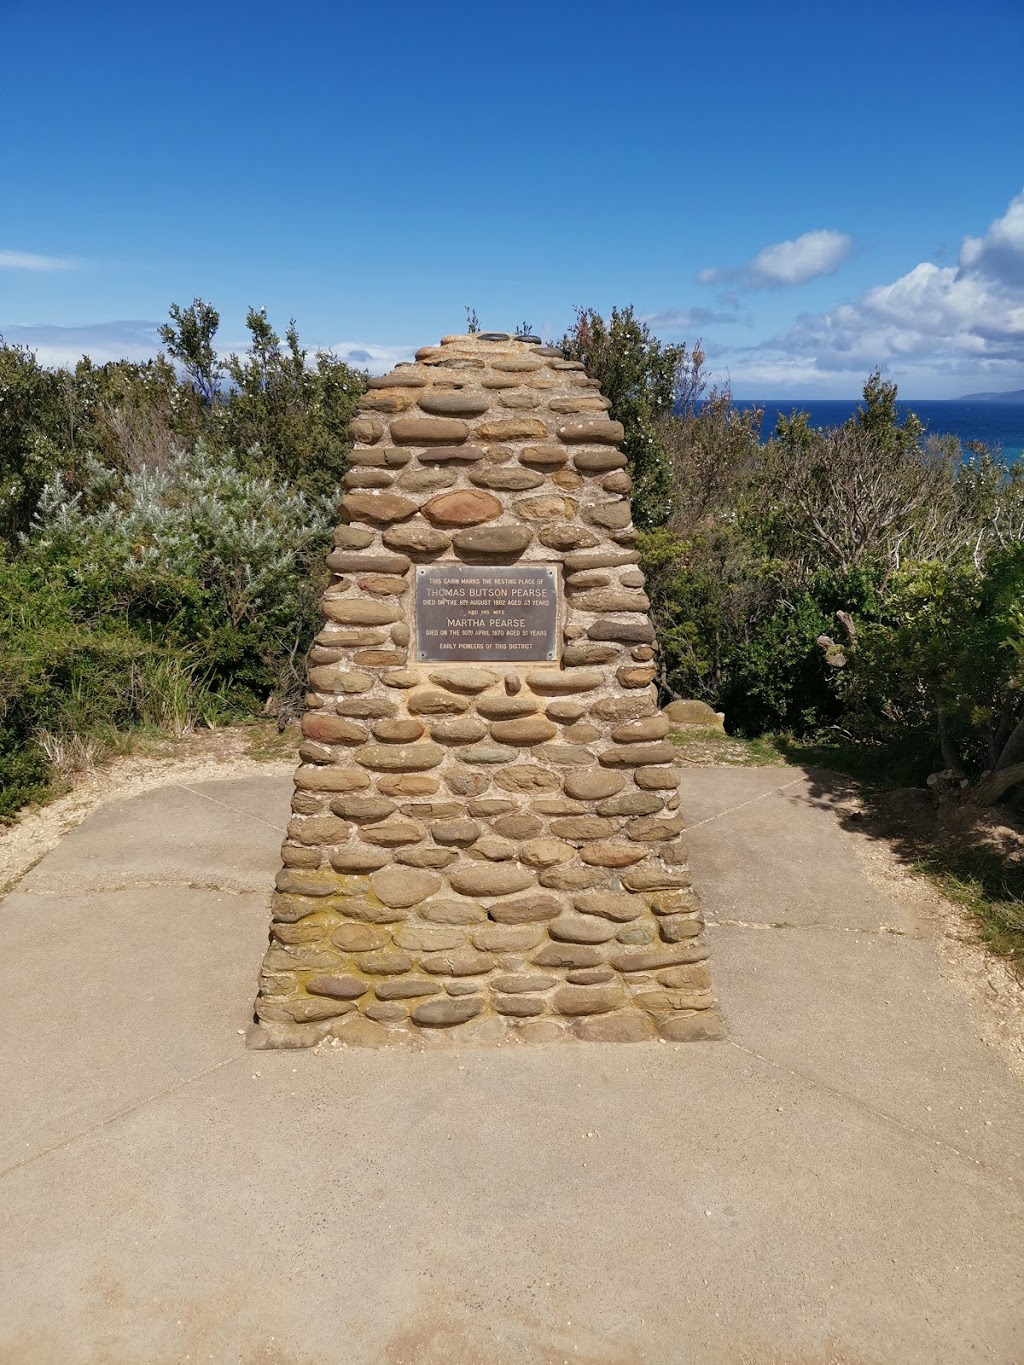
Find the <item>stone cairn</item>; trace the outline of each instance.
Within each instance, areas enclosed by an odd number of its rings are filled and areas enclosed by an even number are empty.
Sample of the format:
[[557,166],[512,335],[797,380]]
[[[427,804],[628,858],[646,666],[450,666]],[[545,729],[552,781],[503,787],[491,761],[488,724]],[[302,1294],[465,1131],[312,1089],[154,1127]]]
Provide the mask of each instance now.
[[[419,1041],[696,1040],[720,1037],[700,913],[685,860],[669,722],[656,706],[654,637],[632,525],[622,427],[583,367],[533,339],[486,333],[446,338],[370,384],[350,429],[354,441],[323,604],[326,622],[311,652],[300,761],[250,1042],[254,1047],[304,1047],[328,1036],[364,1045]],[[558,648],[553,662],[418,662],[415,577],[421,565],[544,566],[557,574]]]

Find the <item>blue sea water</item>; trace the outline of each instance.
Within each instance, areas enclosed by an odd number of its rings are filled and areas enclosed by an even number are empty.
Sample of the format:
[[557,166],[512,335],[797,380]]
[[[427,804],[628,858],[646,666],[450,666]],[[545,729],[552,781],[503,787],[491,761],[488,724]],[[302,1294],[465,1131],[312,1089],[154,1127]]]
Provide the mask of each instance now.
[[[913,410],[922,421],[930,435],[955,435],[962,443],[972,440],[1000,449],[1005,460],[1018,460],[1024,455],[1024,403],[991,402],[952,400],[909,400],[898,404],[901,413]],[[808,412],[812,427],[823,428],[842,425],[856,410],[858,402],[849,400],[818,400],[767,399],[763,400],[736,400],[736,408],[764,407],[761,437],[765,441],[771,436],[780,413],[787,415],[794,410]]]

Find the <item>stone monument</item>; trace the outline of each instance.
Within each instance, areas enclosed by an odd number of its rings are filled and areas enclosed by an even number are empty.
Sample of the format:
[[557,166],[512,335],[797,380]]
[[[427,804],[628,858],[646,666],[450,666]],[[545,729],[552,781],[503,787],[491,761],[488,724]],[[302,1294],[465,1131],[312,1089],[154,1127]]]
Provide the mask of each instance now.
[[326,622],[311,652],[301,754],[250,1045],[304,1047],[328,1035],[363,1045],[413,1041],[697,1040],[720,1037],[699,908],[685,861],[674,754],[653,685],[655,644],[632,525],[622,428],[583,367],[533,339],[487,333],[448,337],[369,385],[350,430],[354,441],[323,604]]

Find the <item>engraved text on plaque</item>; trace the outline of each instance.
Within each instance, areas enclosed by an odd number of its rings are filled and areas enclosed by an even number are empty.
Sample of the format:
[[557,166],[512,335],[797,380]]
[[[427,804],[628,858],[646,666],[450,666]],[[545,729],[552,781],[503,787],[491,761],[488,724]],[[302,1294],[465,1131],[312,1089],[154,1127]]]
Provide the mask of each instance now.
[[554,566],[515,566],[503,567],[438,564],[417,567],[415,607],[417,659],[430,662],[485,661],[522,662],[556,660],[557,654],[558,589],[557,570]]

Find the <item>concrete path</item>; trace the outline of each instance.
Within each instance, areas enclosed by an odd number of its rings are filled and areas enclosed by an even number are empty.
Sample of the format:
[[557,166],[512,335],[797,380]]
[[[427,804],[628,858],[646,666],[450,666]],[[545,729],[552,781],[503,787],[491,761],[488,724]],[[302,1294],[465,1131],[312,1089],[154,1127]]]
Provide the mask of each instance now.
[[719,1365],[861,1365],[1024,1361],[1024,1089],[982,1040],[969,1004],[943,981],[935,949],[872,883],[820,790],[798,770],[689,770],[682,781],[695,873],[709,914],[716,986],[731,1030],[727,1044],[516,1047],[457,1052],[246,1053],[243,1048],[291,782],[267,776],[169,787],[96,811],[0,904],[0,1094],[0,1362],[9,1365],[123,1365],[210,1361],[223,1365]]

